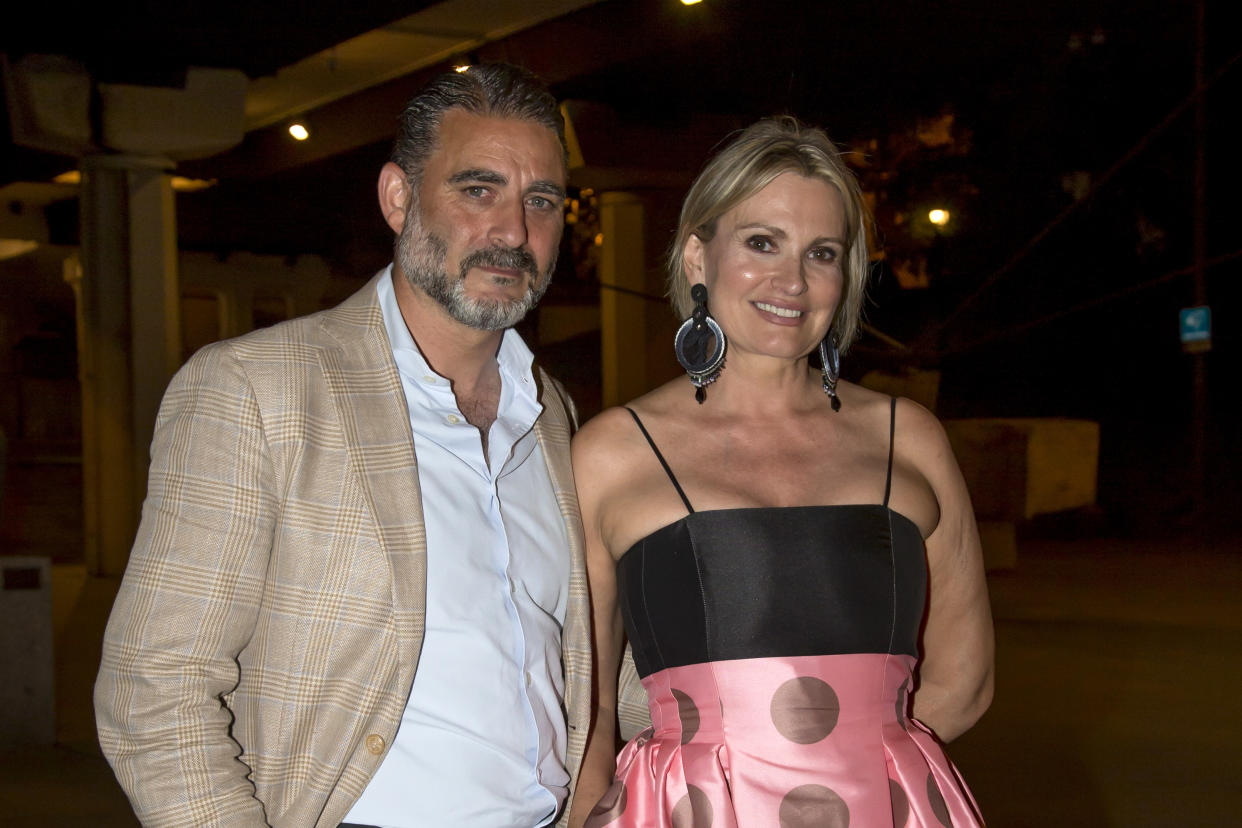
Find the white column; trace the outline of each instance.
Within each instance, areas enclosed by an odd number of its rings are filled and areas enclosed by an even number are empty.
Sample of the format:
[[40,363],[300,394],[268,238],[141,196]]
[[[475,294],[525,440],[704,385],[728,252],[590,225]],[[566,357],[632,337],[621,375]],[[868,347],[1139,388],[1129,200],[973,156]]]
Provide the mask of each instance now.
[[646,391],[646,301],[642,296],[646,291],[644,223],[644,205],[636,195],[624,192],[601,193],[599,203],[601,228],[603,239],[599,267],[601,283],[601,356],[602,406],[607,407],[623,404]]
[[83,398],[83,475],[87,566],[94,574],[119,574],[124,570],[145,492],[149,447],[158,404],[180,357],[179,296],[174,204],[168,160],[120,155],[96,155],[83,158],[80,202],[82,253],[81,280],[77,288],[79,324],[79,353]]

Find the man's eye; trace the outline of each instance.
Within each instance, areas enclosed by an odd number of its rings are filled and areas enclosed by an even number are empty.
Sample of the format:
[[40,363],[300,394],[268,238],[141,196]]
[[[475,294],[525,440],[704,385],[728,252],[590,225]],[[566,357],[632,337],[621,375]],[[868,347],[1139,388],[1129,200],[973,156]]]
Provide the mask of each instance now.
[[480,198],[486,196],[488,193],[488,189],[483,186],[474,185],[464,188],[464,193],[471,198]]
[[528,200],[528,204],[533,208],[541,210],[547,209],[554,206],[553,202],[548,198],[541,196],[531,196]]

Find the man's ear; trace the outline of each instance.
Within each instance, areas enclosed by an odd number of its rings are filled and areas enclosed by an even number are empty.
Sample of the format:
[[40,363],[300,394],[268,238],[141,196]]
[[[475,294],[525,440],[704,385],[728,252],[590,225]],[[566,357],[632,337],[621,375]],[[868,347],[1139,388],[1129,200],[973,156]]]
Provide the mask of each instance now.
[[705,246],[702,240],[692,232],[687,238],[682,251],[682,259],[683,269],[690,285],[705,283],[704,267]]
[[382,167],[378,181],[378,197],[380,210],[386,222],[393,232],[399,235],[403,228],[411,194],[410,187],[406,174],[399,166],[392,162],[388,162]]

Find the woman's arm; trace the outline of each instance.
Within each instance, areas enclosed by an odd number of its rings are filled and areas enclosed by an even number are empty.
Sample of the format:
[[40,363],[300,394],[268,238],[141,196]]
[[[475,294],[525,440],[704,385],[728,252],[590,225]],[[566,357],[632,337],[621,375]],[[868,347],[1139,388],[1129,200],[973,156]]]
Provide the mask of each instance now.
[[929,569],[929,600],[917,690],[914,695],[913,714],[947,743],[973,726],[990,705],[993,689],[994,648],[993,629],[977,527],[965,483],[942,426],[928,411],[903,399],[897,415],[898,452],[906,456],[930,484],[939,508],[939,521],[925,542]]
[[615,771],[617,683],[622,641],[622,625],[616,593],[615,561],[604,543],[601,530],[601,513],[609,480],[616,471],[616,458],[611,447],[616,444],[607,438],[608,412],[579,431],[573,442],[573,465],[584,529],[589,587],[592,607],[594,642],[594,690],[596,708],[573,798],[569,822],[570,828],[580,828],[611,784]]

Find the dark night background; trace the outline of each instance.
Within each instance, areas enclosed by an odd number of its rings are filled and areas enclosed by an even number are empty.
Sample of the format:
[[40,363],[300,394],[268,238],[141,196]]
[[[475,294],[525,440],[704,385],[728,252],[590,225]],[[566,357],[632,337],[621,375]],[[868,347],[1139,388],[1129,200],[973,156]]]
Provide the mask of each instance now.
[[[1242,242],[1242,167],[1233,124],[1242,94],[1242,15],[1234,0],[1128,0],[793,2],[770,0],[604,0],[481,45],[462,58],[519,62],[540,74],[575,113],[586,166],[570,184],[617,179],[648,200],[649,307],[663,315],[653,252],[670,242],[679,199],[715,144],[758,117],[787,112],[823,128],[839,143],[873,201],[877,230],[875,274],[865,317],[872,330],[848,353],[843,372],[854,380],[874,370],[938,370],[940,418],[1069,417],[1101,424],[1097,505],[1019,524],[1017,566],[989,574],[998,645],[996,702],[984,721],[951,749],[994,826],[1210,826],[1234,824],[1239,796],[1234,652],[1242,647],[1242,508],[1242,393]],[[389,260],[392,239],[375,206],[375,174],[386,159],[397,109],[445,60],[310,110],[315,139],[294,146],[278,123],[252,130],[233,150],[178,165],[178,174],[215,181],[211,188],[176,195],[178,245],[182,254],[321,256],[332,269],[319,304],[342,300]],[[30,52],[72,55],[99,80],[177,86],[189,65],[239,68],[254,82],[310,55],[434,5],[424,0],[339,3],[132,0],[118,3],[24,4],[0,24],[0,52],[13,61]],[[88,700],[102,627],[116,586],[81,576],[86,585],[57,638],[58,744],[52,753],[0,748],[0,823],[21,812],[14,825],[132,825],[126,806],[98,752]],[[75,301],[55,258],[79,243],[78,201],[70,196],[45,205],[52,252],[0,261],[0,382],[75,385]],[[61,445],[33,445],[9,435],[10,461],[0,551],[44,555],[82,569],[81,443],[75,420]],[[1212,351],[1199,358],[1181,352],[1177,311],[1198,303],[1194,284],[1196,6],[1204,15],[1203,292],[1212,314]],[[594,306],[602,290],[590,256],[591,214],[567,234],[557,275],[544,304]],[[566,380],[588,414],[599,405],[600,335],[593,331],[536,351]],[[78,165],[76,159],[12,145],[6,106],[0,106],[0,189],[46,181]],[[95,803],[58,822],[39,808],[78,799]],[[931,206],[950,210],[951,222],[937,229],[925,218]],[[1195,407],[1194,360],[1201,359],[1204,406]],[[664,337],[647,349],[675,369]],[[1203,439],[1202,475],[1194,467],[1196,434]]]
[[[877,4],[706,2],[696,6],[615,0],[571,15],[574,27],[479,54],[525,61],[551,77],[558,97],[606,104],[623,124],[668,137],[663,147],[636,138],[602,150],[622,165],[678,168],[687,179],[725,131],[696,128],[699,123],[742,125],[760,116],[787,111],[823,127],[859,161],[855,166],[876,200],[879,244],[889,257],[878,265],[868,320],[913,349],[898,356],[875,340],[863,340],[846,370],[855,377],[874,365],[911,364],[942,369],[941,416],[1072,416],[1102,422],[1101,504],[1119,527],[1186,518],[1190,509],[1191,359],[1179,351],[1176,310],[1193,303],[1192,263],[1194,4],[1151,0],[999,4],[968,0],[932,4],[897,0]],[[264,135],[252,133],[237,151],[181,165],[185,174],[218,178],[218,187],[178,197],[181,248],[326,255],[339,272],[360,274],[384,264],[389,241],[372,205],[374,172],[388,151],[384,140],[304,164],[273,160]],[[307,8],[288,2],[257,6],[231,3],[89,7],[69,27],[41,26],[63,10],[44,11],[0,36],[9,53],[68,47],[103,77],[159,82],[190,62],[241,67],[254,77],[420,5],[376,2]],[[1237,15],[1233,3],[1207,2],[1206,288],[1214,323],[1213,351],[1205,358],[1209,398],[1207,491],[1236,491],[1239,448],[1232,386],[1238,367],[1237,273],[1238,159],[1227,123],[1242,90]],[[62,171],[69,160],[11,148],[0,155],[0,176],[9,181]],[[930,287],[903,291],[891,266],[898,257],[925,263]],[[76,208],[69,201],[53,208],[53,229],[70,242],[76,234]],[[953,221],[937,234],[918,216],[934,203],[951,209]],[[943,144],[929,146],[916,135],[939,124]],[[584,290],[571,273],[557,288]]]

